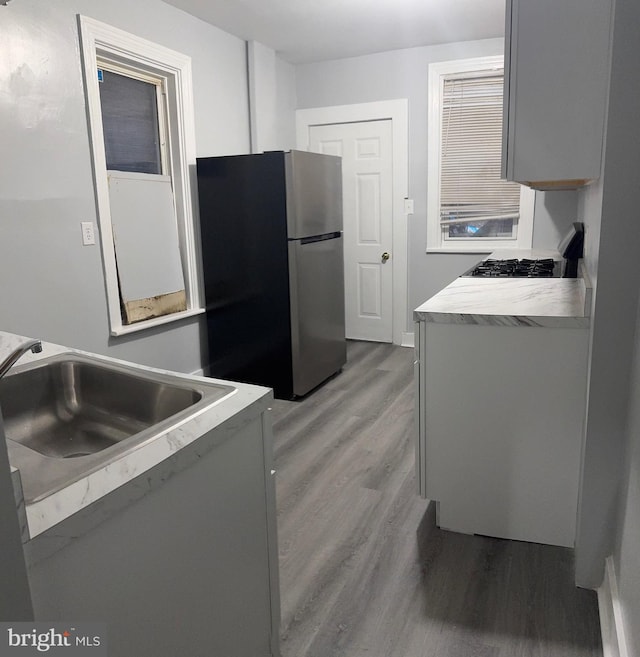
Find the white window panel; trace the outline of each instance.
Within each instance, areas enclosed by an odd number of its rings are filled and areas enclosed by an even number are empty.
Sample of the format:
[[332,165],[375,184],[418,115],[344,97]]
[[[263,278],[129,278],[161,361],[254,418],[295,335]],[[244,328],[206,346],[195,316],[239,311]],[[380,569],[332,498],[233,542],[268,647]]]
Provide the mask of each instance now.
[[[170,177],[132,172],[110,171],[108,175],[109,185],[111,218],[118,271],[118,279],[123,315],[129,323],[186,310],[185,288]],[[145,257],[141,257],[141,248],[145,253]]]

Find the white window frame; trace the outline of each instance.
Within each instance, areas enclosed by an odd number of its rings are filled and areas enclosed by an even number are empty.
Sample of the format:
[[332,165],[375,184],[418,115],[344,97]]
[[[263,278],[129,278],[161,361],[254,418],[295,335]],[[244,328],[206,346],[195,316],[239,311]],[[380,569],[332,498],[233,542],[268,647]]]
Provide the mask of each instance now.
[[[196,156],[193,93],[190,57],[90,18],[78,15],[83,69],[89,121],[89,133],[94,172],[94,180],[111,336],[123,335],[143,330],[203,313],[202,294],[193,211],[194,203],[190,172],[195,170]],[[104,60],[148,73],[163,80],[167,93],[166,116],[170,146],[166,172],[171,176],[175,203],[181,256],[184,272],[187,310],[126,325],[122,321],[111,217],[97,67],[99,62]]]
[[521,248],[530,249],[532,245],[535,191],[521,185],[520,214],[517,225],[516,239],[479,240],[475,238],[450,240],[443,239],[443,229],[440,222],[440,148],[442,132],[442,103],[444,78],[449,75],[482,71],[489,71],[503,68],[503,56],[494,56],[433,63],[429,65],[428,88],[428,99],[427,206],[427,253],[451,252],[474,253],[489,253],[497,249]]

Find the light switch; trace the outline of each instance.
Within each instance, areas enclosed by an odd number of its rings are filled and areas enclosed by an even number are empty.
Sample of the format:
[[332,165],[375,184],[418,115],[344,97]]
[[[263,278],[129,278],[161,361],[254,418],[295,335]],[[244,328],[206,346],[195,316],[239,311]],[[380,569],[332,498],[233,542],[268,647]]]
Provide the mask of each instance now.
[[82,236],[82,241],[83,245],[95,245],[95,238],[93,222],[81,222]]
[[409,215],[414,213],[414,200],[412,199],[405,198],[404,202],[405,204],[405,214]]

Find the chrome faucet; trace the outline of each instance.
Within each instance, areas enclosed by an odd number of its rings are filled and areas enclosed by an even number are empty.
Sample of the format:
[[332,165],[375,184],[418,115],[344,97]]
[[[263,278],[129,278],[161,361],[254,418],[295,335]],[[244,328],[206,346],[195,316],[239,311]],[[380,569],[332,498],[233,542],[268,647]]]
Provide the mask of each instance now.
[[42,344],[40,340],[28,340],[18,347],[0,364],[0,380],[4,376],[18,359],[25,353],[30,350],[33,353],[40,353],[42,350]]

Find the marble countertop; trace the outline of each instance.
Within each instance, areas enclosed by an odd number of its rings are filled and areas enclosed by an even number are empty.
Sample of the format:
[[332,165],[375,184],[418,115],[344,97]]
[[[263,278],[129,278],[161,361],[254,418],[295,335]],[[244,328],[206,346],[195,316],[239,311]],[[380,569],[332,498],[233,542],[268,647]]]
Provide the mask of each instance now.
[[[171,476],[172,469],[181,469],[181,450],[188,446],[203,442],[199,449],[210,449],[232,436],[238,427],[258,416],[271,405],[273,397],[270,389],[258,386],[218,380],[170,372],[169,374],[191,381],[203,381],[232,385],[235,389],[230,395],[205,406],[196,413],[166,428],[150,441],[66,487],[32,503],[24,503],[15,470],[12,465],[12,476],[16,490],[16,502],[23,527],[23,540],[29,540],[45,532],[59,523],[89,507],[130,482],[133,487],[129,496],[133,499],[145,493],[144,488],[158,484],[139,476],[166,462],[161,479]],[[43,351],[37,354],[26,353],[14,367],[61,353],[84,354],[107,362],[118,363],[123,361],[43,342]],[[0,359],[24,341],[24,337],[0,331]],[[133,366],[149,372],[168,373],[163,370],[127,363],[129,367]],[[103,509],[102,514],[108,514],[108,510]],[[207,440],[200,441],[205,435]],[[23,478],[28,474],[20,473]]]
[[[581,276],[575,279],[561,278],[477,278],[471,277],[459,278],[414,310],[414,320],[442,323],[499,325],[506,326],[582,327],[589,327],[589,316],[591,287],[581,267]],[[493,252],[489,257],[498,259],[517,258],[538,258],[549,257],[561,259],[557,251],[511,249]]]

